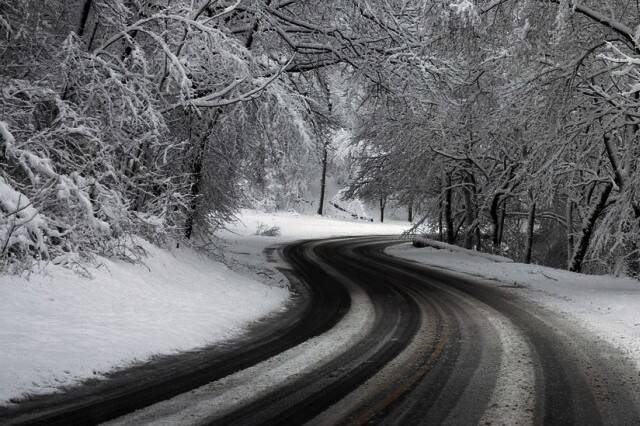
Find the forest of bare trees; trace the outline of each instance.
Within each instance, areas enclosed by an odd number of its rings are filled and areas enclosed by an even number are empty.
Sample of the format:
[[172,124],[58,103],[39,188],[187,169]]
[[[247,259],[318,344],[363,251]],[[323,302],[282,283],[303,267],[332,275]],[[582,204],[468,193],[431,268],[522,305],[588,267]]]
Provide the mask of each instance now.
[[317,211],[322,214],[324,187],[333,136],[340,127],[352,134],[351,177],[347,194],[378,205],[383,220],[385,205],[407,206],[418,228],[450,243],[578,271],[637,274],[640,270],[640,183],[638,129],[640,110],[640,4],[627,0],[327,0],[0,0],[0,269],[20,269],[36,258],[63,264],[96,253],[136,259],[131,237],[137,234],[157,242],[189,240],[229,221],[240,207],[257,203],[285,210],[298,202],[308,179],[323,180]]

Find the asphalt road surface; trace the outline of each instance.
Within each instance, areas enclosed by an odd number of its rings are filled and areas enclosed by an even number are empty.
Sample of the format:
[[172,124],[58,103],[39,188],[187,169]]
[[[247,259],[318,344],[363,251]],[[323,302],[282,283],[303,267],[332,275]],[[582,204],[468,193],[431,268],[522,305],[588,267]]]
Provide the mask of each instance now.
[[[89,384],[57,396],[39,398],[0,412],[0,424],[94,424],[116,418],[113,424],[305,424],[550,424],[640,424],[640,397],[637,368],[616,350],[559,315],[519,298],[517,287],[482,282],[383,254],[384,247],[400,242],[391,238],[358,237],[296,243],[278,250],[288,266],[281,268],[291,281],[296,292],[289,309],[255,325],[247,337],[229,344],[178,356],[168,357],[114,375],[108,380]],[[250,391],[232,393],[232,388]]]

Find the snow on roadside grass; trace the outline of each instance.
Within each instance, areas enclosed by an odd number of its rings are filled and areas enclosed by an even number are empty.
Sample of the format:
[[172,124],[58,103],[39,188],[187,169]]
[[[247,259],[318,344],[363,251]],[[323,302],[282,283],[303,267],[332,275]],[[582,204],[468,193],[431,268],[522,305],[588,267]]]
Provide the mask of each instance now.
[[498,262],[473,252],[457,248],[452,249],[443,244],[441,250],[433,247],[417,248],[408,243],[386,249],[388,254],[494,282],[498,286],[509,286],[508,290],[560,313],[565,318],[576,321],[603,339],[617,347],[633,359],[640,369],[640,282],[629,278],[616,278],[609,276],[599,276],[580,274],[541,266],[507,262]]
[[146,266],[105,259],[99,259],[105,266],[92,271],[93,279],[83,278],[62,267],[50,265],[45,273],[33,274],[28,278],[0,275],[0,398],[0,404],[27,394],[49,393],[61,386],[69,385],[131,363],[145,360],[156,354],[167,354],[199,347],[238,335],[248,323],[282,307],[289,295],[286,289],[268,286],[235,273],[222,264],[188,249],[168,251],[143,242],[150,255],[145,261]]
[[[305,215],[292,212],[283,212],[267,213],[250,209],[243,209],[238,217],[238,221],[229,227],[230,231],[241,236],[252,236],[259,224],[280,227],[279,241],[301,239],[326,238],[337,236],[378,235],[389,234],[398,235],[410,227],[408,222],[390,221],[386,223],[369,222],[360,220],[343,220],[317,215]],[[228,233],[224,235],[231,237]]]

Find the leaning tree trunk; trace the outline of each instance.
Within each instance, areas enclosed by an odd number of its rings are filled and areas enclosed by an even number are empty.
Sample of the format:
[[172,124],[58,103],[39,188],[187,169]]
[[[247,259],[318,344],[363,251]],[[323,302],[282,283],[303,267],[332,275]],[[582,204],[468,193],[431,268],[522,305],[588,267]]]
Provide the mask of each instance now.
[[506,213],[507,205],[508,198],[505,197],[503,201],[501,209],[499,226],[498,241],[498,246],[501,247],[503,239],[505,222]]
[[93,2],[93,0],[85,0],[84,5],[83,3],[81,18],[77,32],[77,36],[82,37],[84,34]]
[[534,228],[535,224],[536,206],[536,202],[532,200],[529,212],[528,218],[527,235],[525,253],[524,259],[524,263],[527,264],[531,263],[532,252],[533,240]]
[[585,219],[571,260],[569,270],[575,272],[580,272],[582,268],[583,262],[588,249],[591,238],[595,229],[596,222],[605,207],[613,187],[613,183],[607,183],[604,188],[595,204]]

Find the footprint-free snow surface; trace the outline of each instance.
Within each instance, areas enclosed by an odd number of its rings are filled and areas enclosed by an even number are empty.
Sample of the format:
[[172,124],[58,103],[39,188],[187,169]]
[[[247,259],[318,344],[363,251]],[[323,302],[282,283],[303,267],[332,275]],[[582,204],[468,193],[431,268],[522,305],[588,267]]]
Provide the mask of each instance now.
[[29,277],[0,276],[0,403],[29,394],[49,393],[63,386],[74,384],[89,378],[99,378],[105,372],[146,360],[157,354],[167,354],[199,347],[239,335],[249,322],[279,308],[288,300],[289,294],[285,288],[269,286],[231,271],[226,266],[189,249],[169,251],[141,242],[149,253],[144,265],[135,265],[121,261],[100,258],[101,267],[90,270],[92,278],[85,278],[67,269],[51,265],[41,272],[32,273]]

